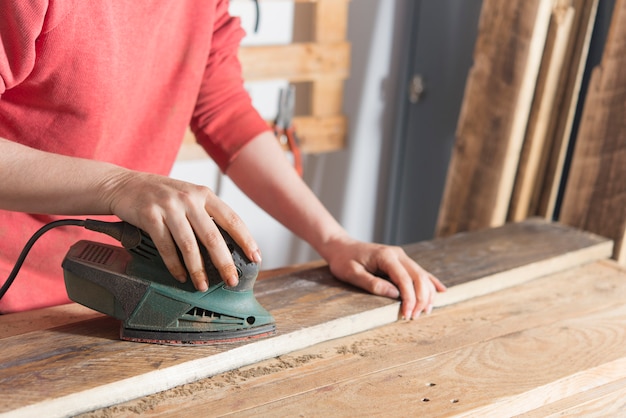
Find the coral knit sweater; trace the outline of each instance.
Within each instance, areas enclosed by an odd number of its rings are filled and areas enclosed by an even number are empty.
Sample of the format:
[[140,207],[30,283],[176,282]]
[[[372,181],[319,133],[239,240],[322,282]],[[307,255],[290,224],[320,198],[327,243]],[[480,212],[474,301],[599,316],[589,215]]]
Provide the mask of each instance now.
[[[224,0],[95,0],[2,0],[0,4],[0,137],[49,152],[105,161],[136,170],[168,174],[174,161],[186,128],[191,125],[199,141],[221,168],[225,169],[246,142],[268,127],[253,108],[243,86],[237,51],[243,32],[237,19],[228,15],[228,2]],[[64,227],[49,231],[34,246],[14,284],[0,302],[0,312],[4,313],[60,304],[68,302],[62,275],[61,262],[70,245],[82,238],[104,240],[103,236],[87,232],[77,227]],[[33,215],[0,210],[0,284],[4,283],[26,241],[40,226],[64,216]]]

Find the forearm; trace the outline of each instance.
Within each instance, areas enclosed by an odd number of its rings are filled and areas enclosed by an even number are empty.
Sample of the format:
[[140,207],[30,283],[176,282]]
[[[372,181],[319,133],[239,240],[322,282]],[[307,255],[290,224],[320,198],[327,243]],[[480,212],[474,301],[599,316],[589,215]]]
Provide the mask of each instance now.
[[[238,216],[207,188],[157,175],[129,170],[111,164],[42,152],[0,138],[0,177],[4,180],[0,184],[0,209],[37,213],[75,215],[89,215],[112,214],[144,230],[150,235],[170,272],[180,281],[185,281],[189,275],[198,290],[206,290],[208,286],[207,276],[198,247],[198,239],[205,246],[211,255],[211,259],[225,281],[233,287],[237,282],[237,273],[232,256],[215,223],[223,227],[243,249],[249,259],[259,262],[258,247]],[[184,267],[177,250],[182,253]]]
[[272,133],[267,132],[258,136],[248,144],[244,148],[227,169],[227,173],[242,190],[262,208],[298,236],[306,241],[321,255],[326,258],[325,252],[329,250],[327,244],[334,241],[348,239],[347,234],[298,175],[294,171]]
[[110,183],[126,174],[129,171],[111,164],[49,153],[34,149],[0,138],[0,177],[3,181],[0,185],[0,208],[8,210],[37,213],[73,215],[84,214],[110,214],[111,210],[107,200],[103,198]]

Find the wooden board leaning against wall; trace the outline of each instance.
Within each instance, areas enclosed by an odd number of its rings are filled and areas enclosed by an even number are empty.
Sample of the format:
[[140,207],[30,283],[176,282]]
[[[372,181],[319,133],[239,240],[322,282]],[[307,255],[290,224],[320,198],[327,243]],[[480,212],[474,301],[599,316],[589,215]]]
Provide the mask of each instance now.
[[[518,221],[537,215],[589,230],[616,240],[614,258],[625,264],[626,206],[626,127],[624,120],[626,74],[618,69],[624,66],[626,0],[617,0],[602,62],[593,74],[578,132],[571,135],[587,55],[599,0],[517,0],[512,2],[484,1],[482,10],[478,38],[474,53],[474,65],[469,74],[462,109],[457,128],[457,139],[450,164],[436,232],[437,236],[501,225],[507,221]],[[562,177],[568,180],[560,215],[554,211]],[[574,142],[575,137],[576,149],[569,171],[564,163],[566,151]]]
[[614,240],[615,244],[613,258],[626,266],[626,81],[626,0],[616,0],[608,36],[600,65],[593,69],[592,75],[585,103],[560,216],[562,222],[603,235]]
[[[349,0],[261,0],[261,20],[263,3],[291,1],[294,5],[294,24],[293,43],[285,45],[245,46],[240,49],[239,56],[243,70],[243,78],[248,82],[271,80],[287,80],[296,86],[296,114],[294,118],[294,124],[302,153],[319,153],[339,150],[345,147],[347,124],[346,117],[342,114],[343,82],[349,76],[350,56],[350,45],[346,40]],[[206,153],[195,141],[193,134],[188,129],[178,156],[179,160],[207,158]]]

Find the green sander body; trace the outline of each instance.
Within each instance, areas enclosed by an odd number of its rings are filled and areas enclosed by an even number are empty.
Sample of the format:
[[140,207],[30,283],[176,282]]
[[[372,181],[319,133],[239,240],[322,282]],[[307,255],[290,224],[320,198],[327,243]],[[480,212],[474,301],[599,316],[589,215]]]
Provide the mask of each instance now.
[[239,284],[233,287],[227,286],[212,263],[204,246],[199,243],[209,281],[209,289],[205,292],[196,291],[190,279],[185,283],[177,282],[167,269],[150,237],[143,231],[129,224],[123,222],[112,224],[110,235],[122,242],[121,247],[90,241],[79,241],[70,248],[62,264],[66,288],[70,299],[85,306],[121,320],[120,338],[132,341],[182,345],[233,342],[270,335],[275,332],[275,321],[271,314],[259,304],[252,290],[258,274],[258,265],[248,260],[241,249],[225,231],[220,230],[231,252],[239,274]]

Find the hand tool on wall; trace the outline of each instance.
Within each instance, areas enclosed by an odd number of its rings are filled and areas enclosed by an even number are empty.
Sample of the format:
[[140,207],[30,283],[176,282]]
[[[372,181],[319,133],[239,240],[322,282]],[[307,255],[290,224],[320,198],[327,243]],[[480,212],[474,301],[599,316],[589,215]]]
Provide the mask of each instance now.
[[277,115],[273,125],[274,132],[282,145],[286,145],[293,156],[293,164],[295,169],[301,177],[303,174],[303,169],[301,152],[293,124],[293,120],[295,105],[295,88],[292,84],[286,88],[279,91],[279,102]]

